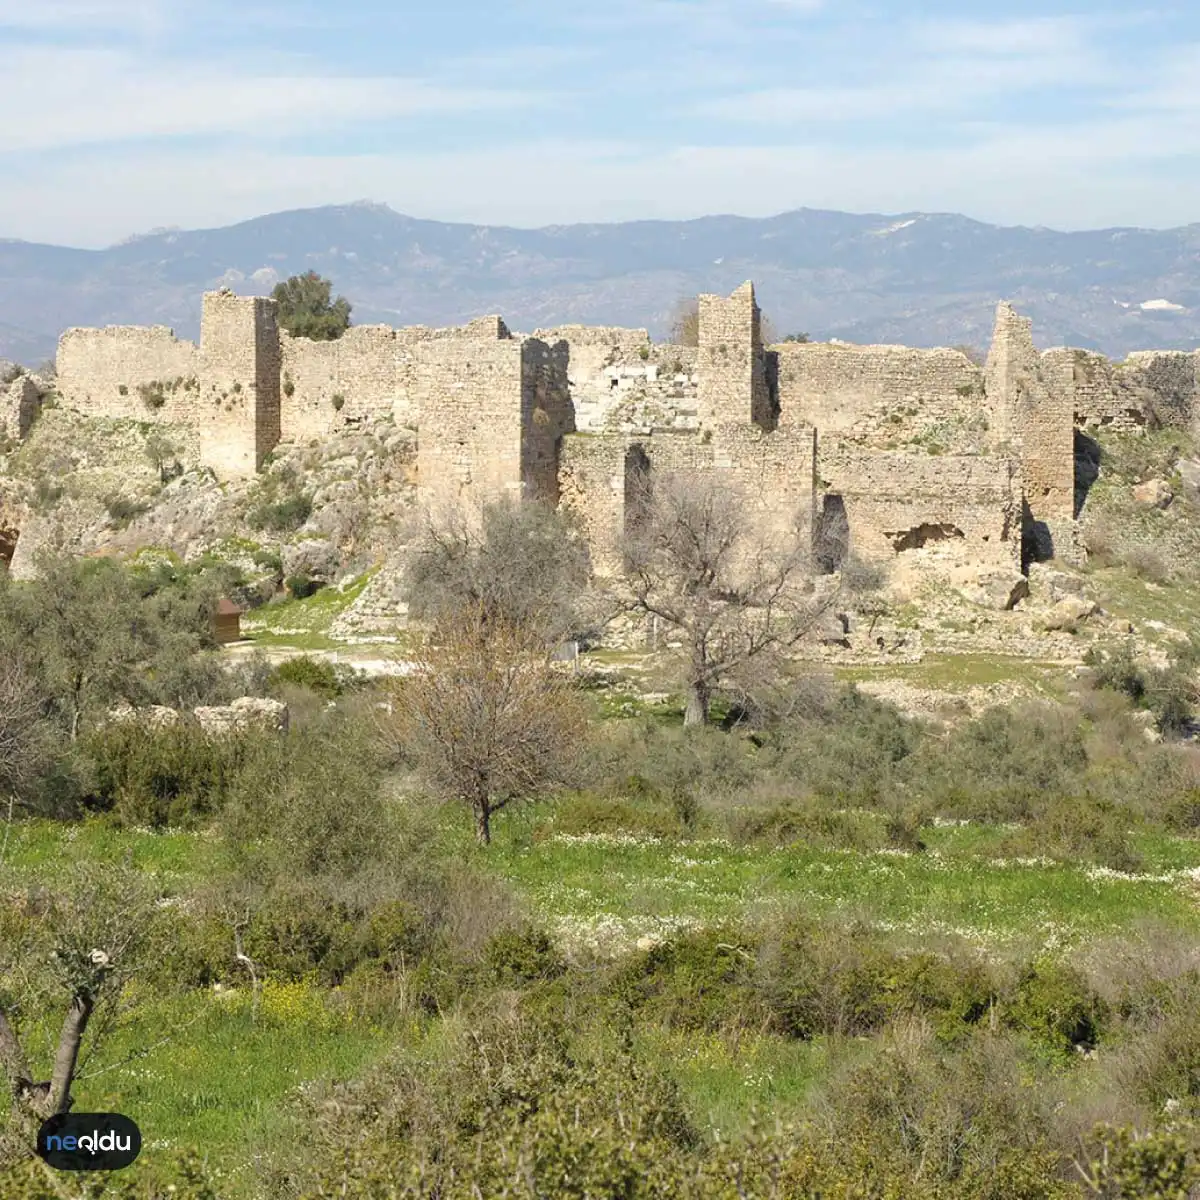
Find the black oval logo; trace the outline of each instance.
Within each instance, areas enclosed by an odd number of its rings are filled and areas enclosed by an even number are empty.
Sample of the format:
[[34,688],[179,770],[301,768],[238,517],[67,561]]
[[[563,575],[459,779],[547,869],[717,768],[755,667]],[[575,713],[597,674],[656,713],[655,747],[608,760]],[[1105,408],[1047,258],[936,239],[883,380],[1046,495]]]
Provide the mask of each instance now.
[[130,1119],[117,1113],[95,1114],[69,1113],[52,1116],[40,1128],[37,1141],[37,1153],[50,1167],[66,1171],[88,1171],[119,1170],[132,1164],[141,1152],[142,1139],[138,1126]]

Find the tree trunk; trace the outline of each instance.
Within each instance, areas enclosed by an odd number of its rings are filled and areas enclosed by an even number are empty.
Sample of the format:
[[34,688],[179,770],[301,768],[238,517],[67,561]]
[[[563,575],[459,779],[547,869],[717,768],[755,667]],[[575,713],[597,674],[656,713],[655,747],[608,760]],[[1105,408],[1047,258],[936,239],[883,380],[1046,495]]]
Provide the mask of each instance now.
[[74,1079],[81,1043],[94,1007],[94,998],[85,992],[75,995],[65,1018],[56,1055],[47,1101],[48,1115],[69,1111],[71,1103],[70,1089]]
[[474,807],[476,822],[476,831],[477,841],[483,845],[489,845],[491,840],[490,829],[490,816],[491,810],[486,800],[476,802]]
[[703,683],[694,683],[689,686],[687,707],[685,713],[684,723],[685,727],[703,726],[708,723],[711,699],[711,691],[708,685]]

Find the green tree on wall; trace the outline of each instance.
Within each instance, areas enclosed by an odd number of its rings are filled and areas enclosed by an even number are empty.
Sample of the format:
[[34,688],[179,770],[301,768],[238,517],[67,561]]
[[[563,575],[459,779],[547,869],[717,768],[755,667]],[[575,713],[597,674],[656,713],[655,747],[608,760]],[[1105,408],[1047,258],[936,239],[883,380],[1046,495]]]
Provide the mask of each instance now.
[[281,327],[293,336],[309,338],[315,340],[337,340],[350,325],[351,305],[343,296],[332,299],[332,282],[312,271],[294,276],[275,286],[271,296],[278,302],[278,320]]

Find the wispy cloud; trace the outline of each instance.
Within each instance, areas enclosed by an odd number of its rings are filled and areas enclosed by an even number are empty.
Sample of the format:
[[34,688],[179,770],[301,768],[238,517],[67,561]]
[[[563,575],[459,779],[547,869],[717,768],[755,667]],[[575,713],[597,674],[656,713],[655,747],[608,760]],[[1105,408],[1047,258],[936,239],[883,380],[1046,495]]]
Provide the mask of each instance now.
[[[339,76],[297,70],[251,75],[231,64],[214,63],[150,66],[123,50],[26,49],[9,64],[5,79],[6,101],[23,119],[0,126],[0,151],[35,150],[152,138],[224,134],[286,136],[340,127],[347,124],[432,114],[456,114],[517,108],[532,101],[532,95],[496,89],[444,87],[421,79]],[[45,87],[49,76],[57,80],[55,87]]]
[[20,117],[0,124],[0,234],[97,244],[157,225],[212,225],[278,209],[370,197],[422,216],[524,225],[729,212],[762,215],[804,205],[876,211],[960,210],[991,220],[1037,224],[1169,224],[1193,218],[1200,205],[1200,14],[1182,15],[1171,33],[1113,0],[1089,0],[1089,14],[972,18],[981,5],[955,4],[953,17],[918,16],[895,0],[618,0],[588,7],[515,0],[501,10],[481,0],[446,0],[404,11],[367,0],[342,13],[307,0],[0,0],[5,110]]

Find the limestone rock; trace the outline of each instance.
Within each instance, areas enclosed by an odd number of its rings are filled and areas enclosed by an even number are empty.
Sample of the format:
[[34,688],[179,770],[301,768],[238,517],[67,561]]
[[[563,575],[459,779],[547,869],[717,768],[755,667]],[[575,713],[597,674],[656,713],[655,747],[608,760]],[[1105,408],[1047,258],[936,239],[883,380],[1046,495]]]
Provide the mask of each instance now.
[[284,577],[303,576],[324,584],[332,582],[338,576],[340,563],[337,547],[328,538],[305,538],[282,548],[281,557]]
[[1099,612],[1099,606],[1094,602],[1081,597],[1066,597],[1055,604],[1039,623],[1040,628],[1046,631],[1071,631],[1084,621]]
[[157,705],[136,708],[126,703],[109,710],[106,716],[106,723],[115,724],[139,724],[145,728],[161,729],[177,725],[180,720],[180,713],[169,707]]
[[242,697],[225,706],[199,707],[193,711],[202,729],[206,732],[219,735],[258,727],[283,733],[287,731],[289,723],[289,711],[287,705],[279,701],[267,698]]
[[27,374],[23,374],[14,380],[0,395],[0,427],[10,438],[23,439],[28,435],[39,410],[41,402],[41,392],[36,381]]
[[1177,465],[1177,469],[1185,489],[1194,497],[1200,494],[1200,460],[1192,459],[1183,459]]
[[1140,505],[1162,509],[1169,507],[1175,497],[1168,483],[1160,479],[1153,479],[1137,485],[1133,488],[1133,499]]
[[1034,594],[1049,601],[1055,602],[1070,596],[1081,596],[1084,590],[1086,581],[1079,576],[1064,572],[1047,563],[1031,563],[1029,571],[1030,586]]
[[1019,573],[996,572],[980,576],[975,586],[961,589],[961,593],[972,602],[987,608],[1002,611],[1012,610],[1021,600],[1029,596],[1029,581]]

